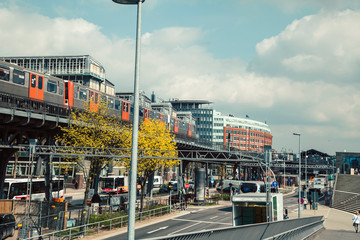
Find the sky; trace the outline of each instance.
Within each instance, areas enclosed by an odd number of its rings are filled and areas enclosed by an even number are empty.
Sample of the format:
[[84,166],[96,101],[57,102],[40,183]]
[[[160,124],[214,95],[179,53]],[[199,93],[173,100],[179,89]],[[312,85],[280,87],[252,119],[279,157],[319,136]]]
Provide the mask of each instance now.
[[[332,155],[336,152],[358,152],[360,141],[360,43],[360,1],[356,0],[194,0],[146,0],[142,5],[140,83],[140,87],[149,97],[152,92],[165,101],[173,98],[184,99],[209,100],[217,111],[239,117],[248,116],[252,119],[267,123],[271,129],[273,137],[273,148],[279,152],[299,152],[299,138],[292,133],[300,133],[301,150],[315,149]],[[64,0],[60,1],[38,0],[1,0],[0,5],[0,56],[91,55],[105,67],[107,79],[114,83],[117,91],[133,91],[134,77],[137,7],[133,5],[120,5],[108,0]]]

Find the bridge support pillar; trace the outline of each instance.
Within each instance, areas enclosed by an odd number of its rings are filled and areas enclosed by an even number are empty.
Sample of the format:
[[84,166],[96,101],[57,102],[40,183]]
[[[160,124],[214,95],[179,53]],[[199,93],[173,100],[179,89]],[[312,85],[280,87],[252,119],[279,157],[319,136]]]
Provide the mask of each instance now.
[[0,199],[5,199],[8,197],[4,195],[4,190],[3,192],[5,179],[6,173],[6,169],[9,161],[11,157],[17,150],[18,149],[8,148],[2,148],[4,149],[0,149],[0,159],[1,163],[0,164]]

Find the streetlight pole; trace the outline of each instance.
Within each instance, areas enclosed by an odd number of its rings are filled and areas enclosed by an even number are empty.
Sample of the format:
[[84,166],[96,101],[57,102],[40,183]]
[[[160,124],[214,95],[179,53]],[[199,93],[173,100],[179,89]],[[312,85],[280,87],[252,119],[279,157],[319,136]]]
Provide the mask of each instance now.
[[294,133],[292,134],[299,137],[299,162],[298,179],[298,218],[302,217],[301,216],[301,157],[300,144],[300,140],[301,134],[297,133]]
[[284,172],[283,179],[283,183],[285,189],[286,187],[286,174],[285,169],[286,163],[285,159],[283,159]]
[[137,4],[137,28],[136,39],[135,62],[134,90],[134,110],[132,136],[131,162],[130,168],[129,191],[129,198],[128,221],[128,231],[127,240],[135,240],[135,219],[136,215],[135,211],[136,207],[136,195],[137,185],[136,187],[137,179],[137,163],[138,141],[138,136],[139,114],[139,91],[140,59],[140,51],[141,29],[141,9],[142,3],[146,0],[111,0],[114,2],[120,4]]
[[308,184],[307,169],[307,164],[308,156],[306,153],[305,160],[305,197],[308,198],[307,194],[308,192]]

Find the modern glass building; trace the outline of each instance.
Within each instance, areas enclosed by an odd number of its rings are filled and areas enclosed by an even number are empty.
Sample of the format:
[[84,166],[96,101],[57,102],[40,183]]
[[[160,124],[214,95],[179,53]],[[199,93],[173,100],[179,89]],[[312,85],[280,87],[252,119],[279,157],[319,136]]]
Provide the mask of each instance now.
[[352,152],[336,152],[336,168],[339,169],[340,169],[340,173],[345,174],[358,174],[360,171],[360,153]]
[[200,140],[204,140],[212,142],[213,138],[213,113],[214,111],[212,107],[212,102],[205,100],[183,100],[173,99],[169,101],[173,107],[176,111],[185,112],[190,112],[195,120],[196,124],[197,132]]
[[115,95],[115,87],[110,81],[106,80],[106,76],[104,67],[90,55],[75,55],[71,56],[39,56],[5,57],[0,57],[0,60],[12,63],[29,69],[61,78],[65,80],[69,80],[111,95]]
[[248,118],[243,118],[235,117],[232,115],[222,115],[220,112],[214,111],[213,118],[213,142],[218,144],[222,144],[228,148],[234,148],[239,150],[252,151],[264,151],[264,145],[272,145],[272,137],[271,132],[269,126],[265,123],[258,121],[252,120]]

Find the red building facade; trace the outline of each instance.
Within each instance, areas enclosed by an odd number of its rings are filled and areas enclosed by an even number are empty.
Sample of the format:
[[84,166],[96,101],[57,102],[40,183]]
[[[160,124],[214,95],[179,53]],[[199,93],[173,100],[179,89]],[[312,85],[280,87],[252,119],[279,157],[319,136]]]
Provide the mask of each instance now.
[[259,151],[264,152],[264,145],[272,145],[272,140],[273,136],[267,132],[256,130],[239,128],[229,127],[224,127],[224,137],[223,142],[225,147],[248,151]]

